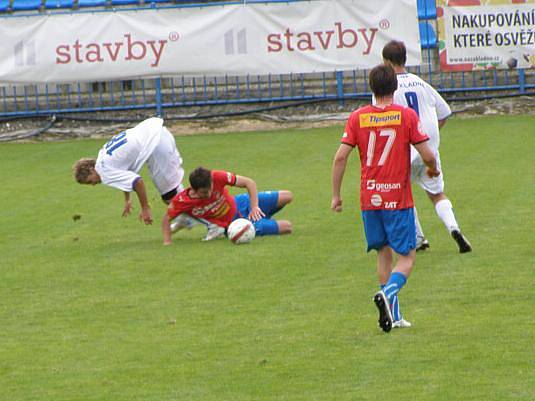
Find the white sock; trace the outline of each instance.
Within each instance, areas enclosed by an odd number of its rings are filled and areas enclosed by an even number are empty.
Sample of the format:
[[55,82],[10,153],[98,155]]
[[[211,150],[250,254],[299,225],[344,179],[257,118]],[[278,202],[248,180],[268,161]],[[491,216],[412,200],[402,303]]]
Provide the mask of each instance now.
[[416,208],[415,207],[413,208],[414,212],[414,217],[416,229],[416,236],[417,240],[421,238],[421,239],[425,238],[418,216]]
[[459,230],[459,226],[454,216],[452,204],[449,199],[445,199],[436,203],[435,208],[437,214],[444,224],[450,233],[454,230]]

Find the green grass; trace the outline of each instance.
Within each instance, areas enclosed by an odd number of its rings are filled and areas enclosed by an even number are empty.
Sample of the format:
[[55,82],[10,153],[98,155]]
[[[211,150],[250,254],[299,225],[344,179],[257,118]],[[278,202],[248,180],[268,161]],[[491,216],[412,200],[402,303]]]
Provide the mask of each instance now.
[[162,247],[159,223],[164,210],[152,184],[148,184],[156,224],[146,228],[133,216],[121,219],[122,193],[103,186],[90,187],[74,184],[70,168],[77,158],[96,154],[103,140],[0,145],[2,200],[0,219],[0,401],[88,400],[108,401],[246,401],[263,400],[314,401],[400,400],[415,401],[473,401],[535,400],[535,382],[533,261],[535,244],[533,225],[535,177],[532,173],[535,117],[494,117],[450,120],[443,131],[441,149],[447,194],[455,205],[458,221],[475,248],[472,254],[460,255],[420,189],[414,190],[420,216],[432,248],[417,257],[415,271],[401,294],[402,310],[415,327],[385,335],[377,328],[376,311],[371,298],[377,287],[374,253],[366,254],[356,190],[358,162],[352,159],[344,184],[345,212],[339,216],[330,211],[330,166],[343,127],[176,138],[188,172],[198,165],[226,169],[255,178],[260,189],[291,189],[296,200],[279,214],[294,223],[294,233],[286,237],[261,238],[246,246],[233,246],[227,239],[201,244],[201,228],[176,235],[172,247]]

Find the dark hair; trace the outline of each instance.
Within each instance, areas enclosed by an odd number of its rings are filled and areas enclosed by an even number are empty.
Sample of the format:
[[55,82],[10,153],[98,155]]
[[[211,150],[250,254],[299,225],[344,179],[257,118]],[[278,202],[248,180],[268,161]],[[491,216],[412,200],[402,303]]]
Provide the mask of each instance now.
[[406,60],[406,47],[402,41],[398,41],[392,40],[386,44],[383,48],[382,52],[382,56],[385,62],[389,62],[396,66],[405,66]]
[[390,95],[393,95],[397,88],[397,77],[395,72],[393,68],[389,65],[382,64],[375,67],[370,71],[369,76],[369,83],[373,93],[377,97],[382,97]]
[[197,190],[203,188],[210,188],[212,183],[211,171],[207,169],[202,167],[198,167],[191,172],[189,176],[190,185],[193,190]]

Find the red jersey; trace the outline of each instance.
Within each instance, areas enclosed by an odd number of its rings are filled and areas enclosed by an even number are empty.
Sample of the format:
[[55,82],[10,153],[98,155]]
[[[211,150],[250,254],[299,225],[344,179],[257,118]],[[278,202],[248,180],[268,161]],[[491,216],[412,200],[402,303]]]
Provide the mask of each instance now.
[[377,210],[381,209],[394,210],[409,208],[414,206],[410,182],[410,145],[423,142],[429,139],[425,133],[421,132],[420,123],[417,115],[412,109],[398,105],[391,105],[384,107],[370,105],[358,109],[351,114],[346,125],[346,129],[341,142],[353,147],[358,146],[361,163],[361,178],[360,201],[362,210]]
[[196,198],[190,196],[192,189],[188,188],[182,191],[174,197],[169,205],[167,212],[168,216],[172,219],[182,213],[186,213],[194,218],[203,219],[222,227],[226,228],[231,222],[237,210],[235,199],[229,193],[225,186],[229,185],[234,186],[236,182],[236,176],[229,172],[215,170],[211,172],[212,182],[212,189],[211,196],[206,199]]

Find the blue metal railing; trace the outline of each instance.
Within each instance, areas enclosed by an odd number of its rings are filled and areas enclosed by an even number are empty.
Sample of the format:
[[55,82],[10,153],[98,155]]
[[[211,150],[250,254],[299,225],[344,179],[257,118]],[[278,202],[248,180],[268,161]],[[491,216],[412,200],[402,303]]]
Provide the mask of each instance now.
[[[56,84],[12,85],[0,85],[0,117],[27,116],[103,111],[152,109],[161,116],[166,108],[179,107],[229,105],[296,101],[300,102],[332,100],[342,103],[347,100],[372,96],[368,87],[366,70],[338,71],[309,74],[283,74],[209,77],[203,76],[193,78],[180,76],[162,78],[107,82]],[[488,93],[518,95],[530,93],[535,89],[535,70],[487,70],[467,72],[441,72],[439,68],[437,44],[426,39],[426,46],[422,49],[423,65],[409,70],[419,75],[449,97],[478,96],[487,97]],[[424,32],[432,28],[436,18],[435,0],[418,0],[419,20],[426,22]],[[153,4],[133,9],[200,7],[214,5],[209,3],[198,4],[162,5]],[[0,14],[0,18],[16,18],[30,14]],[[94,10],[54,11],[54,13],[95,12]],[[216,4],[240,4],[238,1]],[[117,10],[133,10],[129,7]],[[110,11],[103,8],[96,11]]]
[[[60,113],[153,109],[161,116],[165,108],[176,107],[206,106],[293,101],[331,100],[341,102],[351,99],[368,97],[371,95],[366,80],[367,70],[356,70],[332,73],[244,77],[237,76],[188,78],[183,77],[111,82],[6,86],[0,88],[0,117],[14,116],[45,115]],[[475,92],[484,93],[501,93],[506,92],[512,95],[519,95],[528,93],[535,88],[535,74],[521,70],[512,72],[491,70],[454,73],[437,73],[432,71],[430,82],[441,92],[449,96],[471,93],[476,98]],[[426,68],[417,68],[410,71],[428,78]]]

